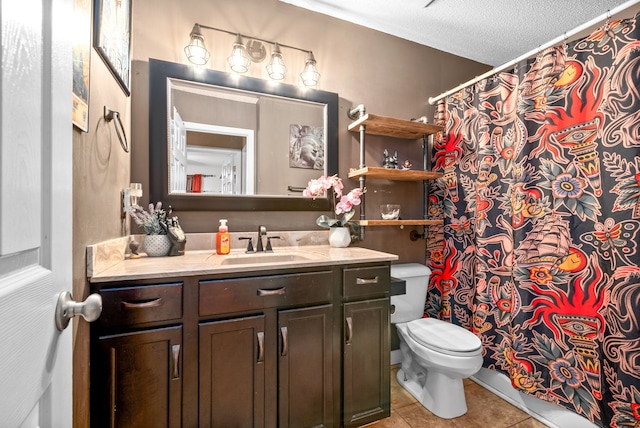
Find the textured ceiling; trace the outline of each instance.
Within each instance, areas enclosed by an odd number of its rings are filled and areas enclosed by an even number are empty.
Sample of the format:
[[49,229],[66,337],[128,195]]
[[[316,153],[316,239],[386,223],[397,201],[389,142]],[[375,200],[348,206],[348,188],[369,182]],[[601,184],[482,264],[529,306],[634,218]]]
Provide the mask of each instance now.
[[638,4],[637,0],[400,0],[280,0],[280,1],[344,20],[492,66],[499,66],[566,34],[575,28],[596,18],[615,11],[620,6]]

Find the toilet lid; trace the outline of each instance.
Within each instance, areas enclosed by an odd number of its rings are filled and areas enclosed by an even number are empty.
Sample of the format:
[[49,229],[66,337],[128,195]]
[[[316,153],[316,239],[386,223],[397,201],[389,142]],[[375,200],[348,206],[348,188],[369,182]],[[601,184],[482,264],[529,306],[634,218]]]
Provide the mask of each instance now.
[[407,328],[409,335],[417,342],[424,346],[438,351],[443,353],[452,355],[470,353],[481,349],[481,342],[479,338],[469,331],[459,326],[440,320],[433,318],[422,318],[408,323]]

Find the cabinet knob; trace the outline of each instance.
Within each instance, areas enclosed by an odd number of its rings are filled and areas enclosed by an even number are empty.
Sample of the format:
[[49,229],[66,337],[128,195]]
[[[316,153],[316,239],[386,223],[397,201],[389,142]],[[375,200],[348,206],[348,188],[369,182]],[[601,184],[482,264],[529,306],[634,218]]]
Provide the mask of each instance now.
[[286,287],[280,287],[282,288],[274,289],[258,289],[257,291],[257,295],[260,296],[267,296],[282,295],[286,294]]
[[350,345],[352,340],[353,332],[353,326],[352,317],[346,317],[347,330],[346,333],[346,345]]
[[264,362],[264,332],[259,332],[257,333],[258,347],[258,355],[257,362],[260,363]]
[[357,278],[356,280],[356,284],[359,285],[377,284],[379,282],[379,278],[380,277],[376,276],[373,278]]
[[71,293],[67,291],[59,293],[56,308],[55,318],[56,326],[59,331],[63,331],[68,325],[71,318],[80,315],[88,322],[92,322],[98,319],[102,311],[102,297],[98,294],[92,294],[83,302],[79,303],[73,300]]
[[281,354],[282,357],[287,356],[288,352],[288,329],[286,326],[282,326],[284,327],[281,327],[282,347]]

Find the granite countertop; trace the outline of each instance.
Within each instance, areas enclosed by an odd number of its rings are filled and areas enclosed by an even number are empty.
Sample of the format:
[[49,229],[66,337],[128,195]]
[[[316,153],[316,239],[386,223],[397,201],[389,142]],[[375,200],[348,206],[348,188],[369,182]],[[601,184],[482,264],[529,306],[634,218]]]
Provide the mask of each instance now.
[[130,237],[124,237],[87,247],[87,277],[92,283],[115,281],[182,276],[205,275],[253,271],[270,270],[281,268],[296,268],[339,265],[357,263],[394,261],[398,259],[397,255],[381,252],[359,247],[333,248],[323,243],[322,239],[311,238],[304,234],[302,239],[296,236],[283,239],[283,245],[274,246],[273,252],[267,252],[246,254],[242,247],[234,246],[229,255],[217,255],[214,248],[197,248],[201,246],[207,247],[210,236],[191,237],[193,250],[188,247],[185,255],[172,257],[148,257],[144,254],[137,258],[130,258],[126,251]]

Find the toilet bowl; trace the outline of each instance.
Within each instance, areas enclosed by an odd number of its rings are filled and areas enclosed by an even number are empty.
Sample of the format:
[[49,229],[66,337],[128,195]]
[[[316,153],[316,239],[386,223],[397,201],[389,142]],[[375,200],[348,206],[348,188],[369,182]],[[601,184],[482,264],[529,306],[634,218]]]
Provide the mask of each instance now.
[[406,281],[406,294],[391,297],[391,303],[394,310],[391,316],[391,323],[395,324],[400,340],[400,348],[402,355],[401,367],[397,374],[398,382],[426,408],[437,416],[447,419],[458,417],[466,413],[467,409],[462,380],[473,375],[481,369],[483,360],[481,342],[479,338],[467,330],[451,323],[432,318],[422,318],[426,299],[428,282],[430,271],[428,267],[418,264],[400,264],[391,266],[391,276]]

